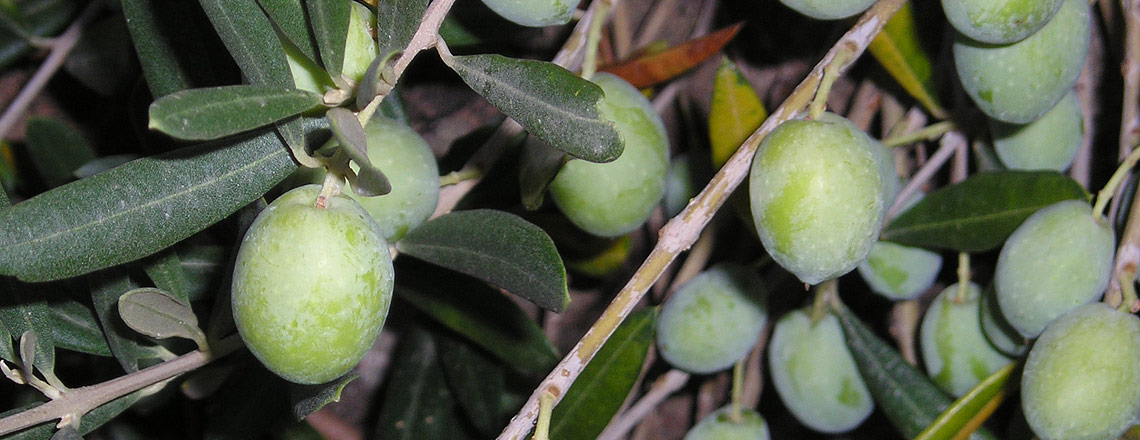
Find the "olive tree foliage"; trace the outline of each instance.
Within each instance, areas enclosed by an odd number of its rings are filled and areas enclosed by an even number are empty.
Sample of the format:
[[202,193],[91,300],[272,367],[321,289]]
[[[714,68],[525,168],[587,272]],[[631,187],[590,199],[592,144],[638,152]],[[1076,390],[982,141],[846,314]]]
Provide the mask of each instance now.
[[[20,85],[0,119],[0,337],[0,438],[337,438],[327,424],[345,423],[365,438],[617,439],[664,422],[670,439],[732,434],[781,438],[812,432],[856,438],[998,438],[995,433],[1052,437],[1067,423],[1091,439],[1121,436],[1140,400],[1140,378],[1080,371],[1059,339],[1111,372],[1138,353],[1135,280],[1140,248],[1131,172],[1140,142],[1140,7],[1127,0],[1092,8],[1083,0],[1043,2],[1030,12],[1033,29],[988,29],[989,1],[849,2],[704,0],[691,35],[662,37],[654,27],[671,20],[670,2],[545,0],[532,2],[429,0],[42,0],[0,1],[0,69]],[[407,91],[434,80],[465,88],[504,116],[447,145],[429,145],[406,101],[430,96]],[[1115,391],[1105,409],[1040,379],[1047,376]],[[1017,314],[1027,304],[1055,304],[1025,332]],[[1084,421],[1049,404],[1070,398],[1101,419]],[[1064,98],[1066,122],[1026,128]],[[519,35],[559,40],[543,49],[520,49]],[[37,97],[48,98],[59,110],[25,118]],[[1075,208],[1070,222],[1039,220],[1058,206]],[[1123,86],[1099,67],[1124,59]],[[1039,170],[1008,158],[1061,157]],[[1087,329],[1096,314],[1109,316],[1120,330]],[[1023,411],[997,411],[1018,401],[1011,392],[1020,381]],[[1062,282],[1082,295],[1041,293]],[[1097,240],[1085,240],[1069,223],[1095,229]],[[368,295],[330,293],[365,284]],[[1015,138],[1040,150],[1011,152]],[[352,409],[328,407],[355,394]],[[813,38],[774,50],[799,34]],[[1105,116],[1121,107],[1120,126]],[[1047,344],[1027,349],[1039,333]]]

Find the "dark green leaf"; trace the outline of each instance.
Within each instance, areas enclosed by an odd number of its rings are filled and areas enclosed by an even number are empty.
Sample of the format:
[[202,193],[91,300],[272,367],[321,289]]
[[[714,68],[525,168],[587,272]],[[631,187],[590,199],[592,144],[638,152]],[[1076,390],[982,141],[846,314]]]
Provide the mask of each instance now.
[[4,360],[10,362],[14,362],[16,358],[15,352],[13,348],[13,339],[11,334],[7,328],[7,326],[0,323],[0,360]]
[[571,158],[566,154],[552,147],[536,137],[528,137],[521,154],[519,176],[520,191],[524,205],[528,210],[534,210],[541,207],[547,189],[562,167]]
[[254,0],[199,0],[219,36],[246,78],[251,84],[268,86],[293,87],[294,83],[283,48],[271,23]]
[[54,371],[55,358],[49,306],[43,296],[42,291],[8,277],[0,277],[0,320],[7,330],[11,337],[19,338],[27,332],[35,335],[35,367],[41,371],[50,372]]
[[988,416],[987,411],[991,414],[994,409],[991,404],[995,399],[999,402],[1012,392],[1017,383],[1019,366],[1019,362],[1012,362],[983,380],[969,392],[957,400],[948,408],[930,425],[917,436],[914,440],[952,440],[979,416]]
[[912,246],[947,248],[964,252],[979,252],[999,247],[1028,216],[1040,209],[1062,200],[1075,199],[1088,199],[1089,195],[1079,184],[1063,174],[1051,171],[995,171],[975,174],[966,180],[931,193],[892,222],[882,234],[882,239]]
[[291,420],[291,410],[288,406],[288,386],[286,382],[263,368],[252,356],[247,356],[220,390],[211,400],[210,410],[205,417],[205,426],[203,438],[207,440],[240,440],[268,438],[268,432],[273,428]]
[[0,2],[0,29],[15,34],[31,38],[28,20],[24,17],[23,13],[12,0]]
[[147,260],[144,266],[144,270],[155,286],[183,303],[189,304],[190,301],[188,295],[190,281],[187,277],[177,253],[171,249]]
[[74,177],[82,179],[92,176],[101,172],[109,170],[131,161],[136,160],[138,156],[130,154],[123,154],[119,155],[113,155],[96,158],[87,162],[74,171]]
[[68,125],[54,118],[38,117],[30,117],[26,127],[26,138],[29,155],[36,169],[48,187],[56,187],[74,179],[73,172],[95,158],[95,154],[82,136]]
[[227,250],[221,246],[198,246],[179,252],[179,259],[184,278],[187,282],[187,298],[190,302],[208,297],[214,290],[219,288],[224,269],[223,266],[227,265]]
[[505,392],[505,368],[488,353],[455,335],[441,332],[436,338],[441,365],[451,392],[471,423],[483,434],[489,437],[496,435],[504,424],[503,415],[499,409],[501,397]]
[[298,51],[310,60],[317,60],[318,56],[309,30],[309,26],[302,0],[257,0],[278,29]]
[[176,337],[188,339],[198,343],[200,349],[206,349],[206,337],[198,326],[198,320],[188,303],[183,302],[159,289],[145,287],[131,290],[118,299],[118,312],[123,321],[135,331],[157,339]]
[[142,397],[142,391],[138,391],[118,398],[98,407],[81,417],[78,434],[85,435],[93,431],[120,414],[136,402]]
[[0,212],[0,247],[6,250],[0,257],[0,273],[13,275],[29,281],[44,281],[71,277],[137,259],[166,248],[220,220],[261,195],[295,169],[295,164],[272,132],[238,141],[198,145],[135,161],[106,172],[56,188]]
[[445,58],[445,62],[460,75],[464,82],[502,111],[523,125],[529,133],[547,142],[552,146],[573,156],[594,162],[609,162],[620,156],[624,144],[613,123],[601,117],[598,106],[604,94],[599,87],[552,63],[542,61],[514,59],[492,54]]
[[[901,434],[907,438],[912,438],[934,421],[936,417],[950,406],[951,400],[924,374],[906,362],[901,355],[889,346],[846,309],[841,307],[835,312],[843,328],[847,345],[866,384],[875,402]],[[969,437],[975,440],[994,439],[986,430],[980,430]]]
[[64,70],[88,88],[106,97],[122,92],[134,83],[136,76],[134,56],[126,23],[121,16],[109,16],[91,25],[84,30],[83,36],[67,58],[64,64]]
[[290,384],[290,399],[294,417],[298,420],[302,420],[310,414],[319,410],[328,404],[339,401],[344,388],[360,375],[352,372],[329,383],[317,385],[306,385]]
[[326,71],[335,78],[341,74],[345,56],[345,51],[352,5],[350,1],[342,0],[305,0],[305,2],[322,63]]
[[362,126],[354,113],[342,107],[335,107],[326,113],[332,131],[349,158],[359,166],[358,174],[354,179],[350,176],[350,182],[354,192],[358,195],[367,197],[383,195],[391,192],[391,185],[382,171],[372,165],[368,155],[367,137]]
[[297,89],[272,86],[238,85],[186,90],[173,93],[158,99],[150,105],[148,127],[180,139],[197,140],[210,140],[248,131],[294,116],[321,105],[323,97],[314,93]]
[[[152,95],[157,97],[196,86],[195,75],[208,75],[211,70],[206,52],[200,44],[199,30],[193,20],[184,19],[191,13],[192,6],[183,1],[145,0],[121,0],[122,9],[144,75]],[[166,25],[173,20],[178,20],[178,26]],[[191,68],[190,60],[194,60]]]
[[437,355],[437,348],[430,333],[418,327],[414,327],[404,335],[394,357],[394,364],[388,380],[388,389],[384,397],[374,438],[389,440],[448,439],[460,439],[466,437],[461,427],[454,398],[450,394]]
[[70,425],[56,431],[51,437],[50,440],[83,440],[83,438],[75,427]]
[[396,246],[402,253],[482,279],[533,302],[541,307],[558,312],[563,311],[569,301],[565,268],[552,240],[542,229],[512,214],[493,210],[471,210],[454,212],[434,219],[409,232]]
[[648,350],[653,343],[657,309],[644,309],[630,315],[614,332],[582,372],[553,412],[550,433],[550,438],[566,440],[589,440],[597,438],[621,407],[635,384],[645,363]]
[[[428,0],[378,0],[376,7],[377,25],[377,39],[379,51],[379,57],[384,58],[395,52],[404,50],[414,34],[428,5]],[[452,40],[447,40],[449,44]]]
[[557,363],[559,357],[552,344],[546,337],[541,328],[514,303],[498,291],[475,279],[413,262],[401,263],[397,271],[404,278],[396,287],[397,295],[446,327],[457,332],[504,361],[517,371],[529,374],[545,374]]
[[471,32],[461,23],[450,15],[445,18],[440,27],[439,32],[440,37],[445,40],[449,47],[456,48],[466,46],[471,46],[483,43],[483,40]]
[[[71,0],[41,0],[19,2],[18,6],[29,25],[30,33],[36,36],[43,37],[53,35],[64,28],[81,7],[85,6],[86,2]],[[31,49],[31,45],[24,36],[0,28],[0,68],[4,68],[26,53]]]
[[113,356],[94,313],[86,306],[74,300],[66,300],[62,302],[53,303],[49,309],[51,316],[52,325],[51,329],[54,343],[57,347],[84,353],[102,356]]
[[140,346],[140,335],[129,328],[118,316],[117,304],[120,296],[137,287],[125,273],[112,270],[99,273],[90,277],[91,289],[91,295],[95,313],[101,325],[110,350],[126,372],[131,373],[138,371],[140,358],[145,358],[145,349]]

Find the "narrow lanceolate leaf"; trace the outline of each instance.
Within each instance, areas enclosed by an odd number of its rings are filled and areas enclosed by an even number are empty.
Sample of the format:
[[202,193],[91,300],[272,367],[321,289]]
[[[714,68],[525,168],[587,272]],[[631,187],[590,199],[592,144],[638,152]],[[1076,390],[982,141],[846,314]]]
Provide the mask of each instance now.
[[0,262],[0,274],[16,276],[27,281],[46,281],[71,277],[141,258],[163,249],[217,222],[260,196],[296,168],[288,153],[272,132],[238,141],[198,145],[131,162],[114,169],[54,189],[0,212]]
[[437,355],[438,349],[430,333],[420,327],[413,327],[402,339],[400,346],[396,352],[395,361],[388,379],[388,389],[384,397],[375,434],[370,438],[379,438],[388,440],[451,439],[461,440],[467,437],[459,425],[456,403],[449,391]]
[[283,48],[271,23],[254,0],[199,0],[219,36],[246,78],[251,84],[284,87],[293,87],[294,83]]
[[566,440],[591,440],[597,438],[621,407],[637,380],[644,365],[649,347],[653,344],[657,311],[653,309],[643,309],[629,316],[615,331],[590,362],[553,411],[550,438]]
[[519,170],[519,183],[522,200],[527,210],[535,210],[541,207],[546,191],[560,169],[570,158],[567,154],[550,146],[545,142],[535,137],[528,137],[523,147],[520,159]]
[[146,357],[145,350],[140,344],[141,336],[132,330],[119,318],[117,306],[118,300],[123,294],[137,287],[125,272],[115,269],[100,272],[88,277],[91,289],[91,295],[94,311],[99,321],[109,347],[114,356],[127,373],[138,371],[139,367],[139,360]]
[[177,138],[191,140],[210,140],[248,131],[301,113],[319,106],[323,98],[318,94],[289,87],[245,85],[237,85],[186,90],[174,93],[158,99],[149,108],[149,127]]
[[974,430],[990,416],[997,407],[1017,386],[1017,379],[1021,375],[1014,375],[1020,368],[1020,362],[1011,362],[1010,364],[993,373],[956,401],[948,408],[931,424],[918,435],[914,440],[949,440],[958,438],[965,432]]
[[700,64],[719,51],[734,38],[744,24],[740,23],[661,51],[644,55],[619,64],[603,67],[601,71],[612,73],[623,78],[637,88],[647,87],[668,81]]
[[[187,19],[198,6],[182,1],[166,2],[159,0],[121,0],[122,10],[144,77],[152,95],[156,97],[210,83],[212,70],[207,52],[203,49],[201,30],[194,20]],[[178,26],[163,25],[177,19]]]
[[[856,317],[843,307],[835,312],[844,331],[847,346],[875,402],[901,434],[907,438],[913,438],[929,425],[944,411],[950,407],[951,401],[927,376],[906,362],[901,355],[873,333]],[[969,437],[974,440],[995,439],[986,430],[980,430]]]
[[53,303],[49,309],[51,322],[51,331],[53,342],[56,347],[99,356],[113,356],[94,313],[85,305],[73,300],[67,300]]
[[315,60],[319,59],[310,33],[308,20],[302,0],[257,0],[266,14],[276,26],[279,32],[287,38],[291,44],[310,60]]
[[[83,3],[70,0],[41,0],[30,2],[18,2],[17,6],[26,20],[30,33],[42,37],[56,34],[68,24],[83,5]],[[32,47],[26,36],[0,29],[0,69],[5,67],[29,51]]]
[[345,49],[351,13],[351,2],[342,0],[305,0],[310,22],[320,55],[321,60],[327,72],[335,78],[341,74],[345,55]]
[[721,62],[716,73],[709,117],[709,132],[713,165],[718,168],[724,164],[737,149],[767,117],[767,112],[760,98],[753,87],[743,75],[735,63],[726,57]]
[[931,193],[897,218],[883,231],[881,239],[907,245],[949,249],[965,252],[979,252],[999,247],[1023,221],[1039,209],[1063,200],[1074,199],[1088,199],[1089,195],[1080,184],[1062,174],[1051,171],[995,171],[975,174],[966,180]]
[[[394,52],[404,50],[414,34],[428,5],[428,0],[378,0],[376,4],[377,30],[377,41],[380,58],[386,57]],[[447,39],[448,43],[452,43],[452,39]]]
[[391,185],[386,176],[372,164],[368,156],[368,150],[367,139],[364,130],[355,114],[341,106],[328,110],[326,115],[332,131],[349,158],[359,166],[359,171],[355,177],[349,176],[354,191],[357,195],[369,197],[387,194],[391,191]]
[[541,307],[561,313],[569,301],[565,268],[552,240],[542,229],[512,214],[493,210],[456,211],[433,220],[413,230],[397,243],[398,250],[407,255],[477,277],[531,301]]
[[869,50],[889,74],[910,94],[932,113],[934,117],[941,119],[948,115],[938,102],[932,80],[932,64],[930,58],[923,49],[919,40],[919,34],[910,3],[906,3],[887,23],[882,32],[870,43]]
[[[0,277],[0,294],[5,299],[0,301],[0,326],[4,326],[11,337],[20,338],[27,333],[34,336],[35,345],[33,350],[35,357],[34,362],[37,369],[47,372],[54,372],[54,349],[50,308],[45,300],[37,298],[36,292],[40,290],[15,280],[9,277]],[[21,351],[24,347],[17,343],[17,349]]]
[[154,256],[145,263],[144,270],[156,287],[181,302],[186,304],[190,302],[188,294],[191,282],[187,277],[177,253],[172,249]]
[[290,384],[289,394],[294,417],[300,420],[322,408],[327,404],[339,401],[344,388],[360,375],[354,372],[350,373],[331,382],[317,385],[306,385]]
[[118,312],[123,321],[135,331],[157,339],[176,337],[188,339],[198,343],[200,349],[206,349],[206,337],[199,327],[196,315],[188,304],[159,289],[146,287],[132,290],[121,296],[118,301]]
[[502,397],[507,391],[505,377],[507,371],[505,367],[488,353],[466,340],[449,332],[440,332],[435,339],[438,347],[439,360],[452,395],[472,424],[488,438],[497,434],[506,421],[501,407]]
[[623,141],[611,122],[601,117],[598,106],[604,95],[599,87],[552,63],[541,61],[514,59],[496,55],[474,55],[468,56],[445,57],[444,61],[473,89],[507,115],[519,122],[531,134],[540,138],[556,148],[578,158],[594,162],[607,162],[616,159],[623,151]]
[[413,262],[401,264],[397,271],[403,275],[403,281],[395,287],[397,295],[433,319],[483,348],[518,371],[529,374],[546,374],[558,361],[560,357],[539,326],[511,300],[498,291],[474,279],[448,271]]
[[95,158],[94,152],[78,132],[57,119],[42,117],[33,117],[28,120],[26,127],[26,138],[29,155],[34,165],[48,187],[56,187],[74,179],[74,171]]

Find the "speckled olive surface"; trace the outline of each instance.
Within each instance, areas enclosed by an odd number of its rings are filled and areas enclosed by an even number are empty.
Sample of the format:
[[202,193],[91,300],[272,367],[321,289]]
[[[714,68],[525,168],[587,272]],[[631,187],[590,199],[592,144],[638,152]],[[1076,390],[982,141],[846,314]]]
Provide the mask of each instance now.
[[947,19],[956,30],[967,37],[984,43],[1001,44],[1009,44],[1022,40],[1042,28],[1053,16],[1060,7],[1063,0],[942,0],[942,5]]
[[961,396],[977,385],[980,381],[1012,361],[990,344],[982,331],[980,309],[982,289],[974,283],[968,284],[964,295],[960,295],[959,284],[955,283],[945,288],[935,299],[924,315],[919,336],[920,345],[927,373],[941,388],[954,396]]
[[536,27],[567,24],[573,16],[573,12],[580,1],[577,0],[482,0],[488,7],[501,16],[517,24],[525,26]]
[[708,415],[687,432],[682,440],[768,440],[771,436],[766,422],[762,415],[753,410],[745,409],[741,410],[739,421],[733,421],[732,416],[732,407],[728,406],[720,409]]

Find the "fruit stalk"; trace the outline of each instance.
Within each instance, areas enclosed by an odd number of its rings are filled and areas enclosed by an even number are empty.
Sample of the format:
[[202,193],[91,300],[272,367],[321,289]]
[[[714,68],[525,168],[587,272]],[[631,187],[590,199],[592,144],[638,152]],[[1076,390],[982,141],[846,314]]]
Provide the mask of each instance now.
[[660,239],[647,258],[595,323],[569,353],[543,381],[499,436],[500,440],[520,440],[530,431],[537,416],[539,399],[548,390],[558,390],[557,402],[624,318],[629,315],[647,291],[672,261],[695,242],[703,229],[748,173],[752,158],[761,141],[778,125],[795,117],[804,111],[810,102],[826,67],[836,62],[836,55],[842,50],[850,50],[852,56],[840,62],[837,71],[843,73],[859,57],[893,14],[902,6],[904,0],[880,0],[848,30],[782,104],[741,146],[696,198],[679,214],[668,222],[659,233]]

